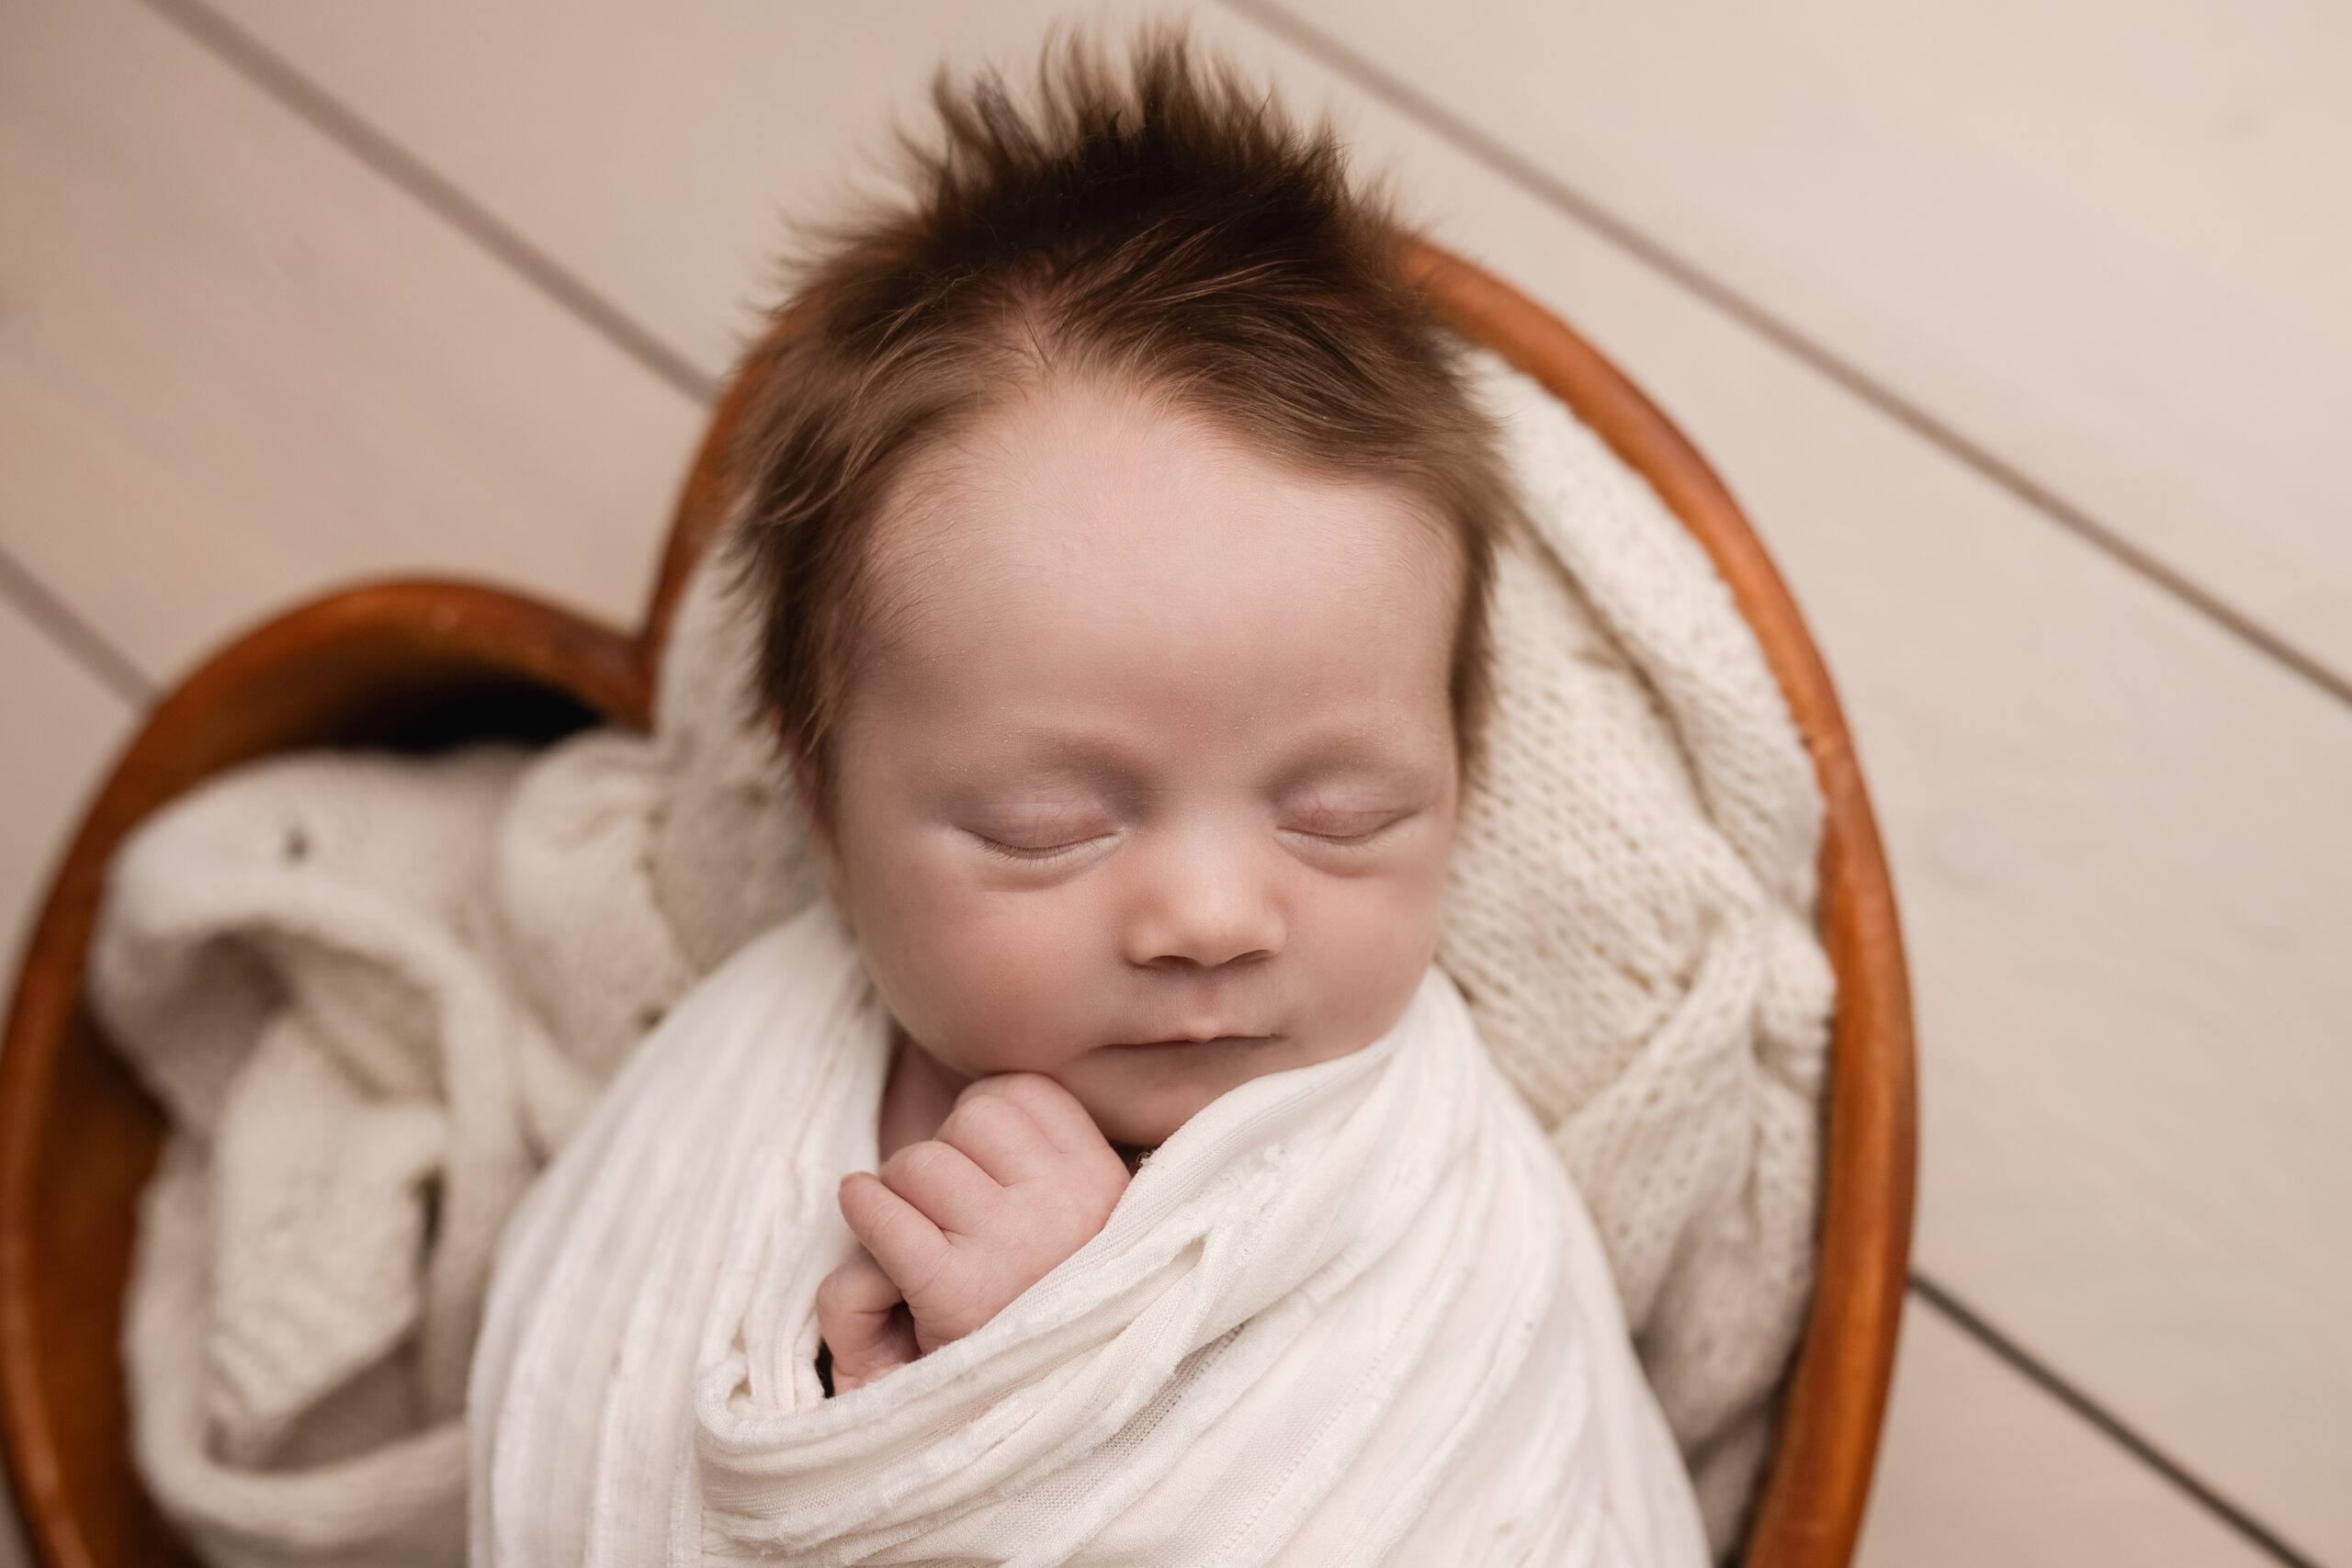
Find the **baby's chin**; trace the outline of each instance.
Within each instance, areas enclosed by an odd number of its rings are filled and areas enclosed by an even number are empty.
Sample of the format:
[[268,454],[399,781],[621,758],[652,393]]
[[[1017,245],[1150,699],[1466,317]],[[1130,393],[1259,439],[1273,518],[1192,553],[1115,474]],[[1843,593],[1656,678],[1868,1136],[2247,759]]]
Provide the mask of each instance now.
[[1078,1096],[1107,1140],[1114,1145],[1142,1150],[1155,1149],[1226,1090],[1224,1087],[1181,1095],[1171,1093],[1156,1095],[1140,1106],[1130,1097],[1105,1103],[1088,1094]]
[[1326,1042],[1311,1045],[1283,1036],[1185,1043],[1102,1047],[1055,1075],[1089,1112],[1105,1137],[1114,1144],[1153,1149],[1222,1095],[1256,1077],[1346,1055],[1370,1041],[1352,1045]]

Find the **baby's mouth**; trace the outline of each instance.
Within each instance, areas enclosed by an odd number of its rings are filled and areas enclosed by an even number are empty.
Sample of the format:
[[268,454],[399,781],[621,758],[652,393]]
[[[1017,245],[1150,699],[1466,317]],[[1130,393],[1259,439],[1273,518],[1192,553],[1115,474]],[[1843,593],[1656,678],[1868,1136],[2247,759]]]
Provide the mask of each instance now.
[[1238,1047],[1260,1046],[1277,1043],[1287,1037],[1280,1033],[1263,1034],[1235,1034],[1189,1035],[1146,1041],[1114,1043],[1109,1049],[1139,1050],[1209,1046]]

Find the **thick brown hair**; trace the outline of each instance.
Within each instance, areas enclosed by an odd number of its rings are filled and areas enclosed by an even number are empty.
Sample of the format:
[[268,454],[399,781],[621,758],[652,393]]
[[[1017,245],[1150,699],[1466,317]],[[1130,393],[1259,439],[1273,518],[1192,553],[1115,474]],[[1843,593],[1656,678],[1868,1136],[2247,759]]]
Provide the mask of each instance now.
[[1049,373],[1079,372],[1148,391],[1272,455],[1319,474],[1390,483],[1428,505],[1458,538],[1464,571],[1450,676],[1453,725],[1465,772],[1475,761],[1487,691],[1487,610],[1496,542],[1513,508],[1487,421],[1467,391],[1453,340],[1400,269],[1403,234],[1382,204],[1351,186],[1339,141],[1327,125],[1304,131],[1227,68],[1196,66],[1181,34],[1142,37],[1122,73],[1080,41],[1047,50],[1033,102],[1023,106],[992,73],[958,85],[943,71],[933,88],[942,130],[935,143],[910,144],[913,197],[832,232],[744,367],[753,385],[733,459],[749,492],[736,547],[763,614],[759,690],[823,818],[832,775],[831,741],[864,641],[867,543],[892,483],[915,456]]

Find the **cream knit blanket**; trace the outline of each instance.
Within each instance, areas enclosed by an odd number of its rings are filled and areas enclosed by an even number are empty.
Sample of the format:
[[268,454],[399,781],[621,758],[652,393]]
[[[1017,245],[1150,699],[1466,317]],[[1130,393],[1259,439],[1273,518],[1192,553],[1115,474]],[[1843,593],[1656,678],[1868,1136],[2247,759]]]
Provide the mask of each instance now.
[[1145,1162],[1101,1234],[981,1329],[854,1393],[828,1400],[816,1375],[818,1283],[855,1248],[833,1198],[842,1175],[872,1166],[891,1030],[839,924],[821,906],[745,947],[650,1036],[510,1226],[472,1376],[472,1562],[478,1564],[910,1563],[1583,1563],[1702,1568],[1706,1550],[1686,1474],[1629,1348],[1600,1243],[1531,1115],[1494,1069],[1451,982],[1433,970],[1395,1030],[1353,1056],[1253,1081],[1215,1101]]
[[[715,570],[701,572],[683,602],[649,739],[599,730],[531,758],[499,750],[434,760],[320,755],[273,761],[214,781],[148,822],[119,855],[92,956],[92,1001],[173,1117],[175,1139],[149,1196],[125,1328],[138,1459],[151,1489],[203,1555],[220,1564],[402,1564],[460,1559],[465,1478],[461,1393],[498,1227],[531,1175],[586,1119],[600,1088],[656,1021],[740,945],[814,897],[797,818],[743,697],[751,638]],[[1753,638],[1699,548],[1645,486],[1538,387],[1488,361],[1483,372],[1535,531],[1503,554],[1495,611],[1498,699],[1481,788],[1466,802],[1440,963],[1581,1191],[1607,1250],[1641,1361],[1693,1474],[1716,1549],[1733,1540],[1770,1432],[1771,1401],[1810,1289],[1819,1088],[1832,987],[1812,925],[1821,807],[1804,749]]]

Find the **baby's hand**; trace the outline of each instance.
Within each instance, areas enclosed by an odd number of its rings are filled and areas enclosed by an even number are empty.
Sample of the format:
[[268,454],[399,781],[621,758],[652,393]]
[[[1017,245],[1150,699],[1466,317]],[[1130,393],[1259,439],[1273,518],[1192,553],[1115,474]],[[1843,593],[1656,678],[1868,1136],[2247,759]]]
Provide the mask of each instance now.
[[866,1250],[826,1277],[816,1299],[820,1330],[831,1353],[834,1389],[844,1393],[979,1327],[1101,1231],[1128,1180],[1125,1166],[1077,1100],[1052,1078],[1032,1073],[982,1078],[967,1088],[933,1139],[907,1145],[884,1161],[878,1174],[853,1173],[842,1180],[838,1198],[845,1219]]

